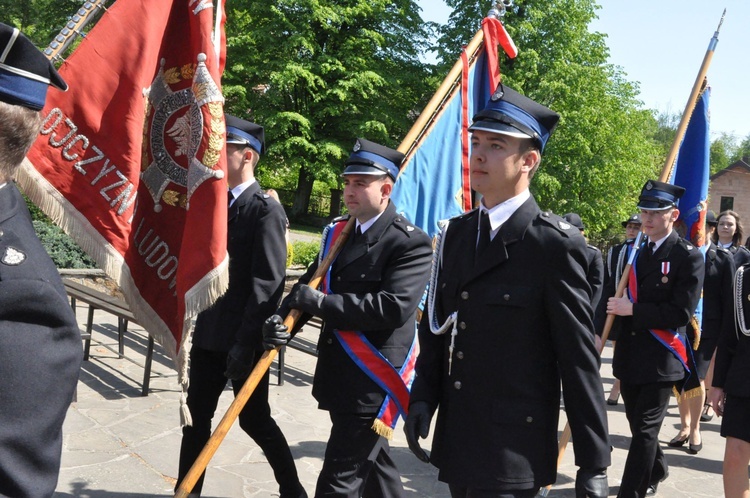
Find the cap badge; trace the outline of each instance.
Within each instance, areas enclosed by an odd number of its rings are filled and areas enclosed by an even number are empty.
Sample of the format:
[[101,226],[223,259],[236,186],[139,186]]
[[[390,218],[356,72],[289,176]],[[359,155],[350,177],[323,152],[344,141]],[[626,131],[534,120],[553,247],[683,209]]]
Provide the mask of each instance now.
[[414,227],[409,225],[410,226],[406,226],[406,228],[407,232],[411,232],[415,230],[415,228]]
[[504,94],[504,90],[502,86],[502,84],[500,84],[492,95],[490,99],[493,103],[494,102],[501,100]]
[[361,144],[359,140],[357,140],[354,145],[353,150],[353,152],[357,152],[361,150]]
[[571,228],[573,226],[563,221],[558,221],[558,223],[559,227],[563,230],[567,230]]
[[15,266],[21,264],[26,258],[26,254],[12,247],[7,247],[3,256],[1,260],[3,264],[11,266]]
[[654,187],[651,181],[648,181],[645,186],[645,189],[650,191]]

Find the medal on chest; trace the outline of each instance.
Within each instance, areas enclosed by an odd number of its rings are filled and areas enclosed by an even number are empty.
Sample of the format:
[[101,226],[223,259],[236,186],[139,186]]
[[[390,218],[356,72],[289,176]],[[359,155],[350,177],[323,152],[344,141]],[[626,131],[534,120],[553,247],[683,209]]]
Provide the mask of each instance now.
[[671,264],[669,261],[665,261],[661,263],[661,271],[662,275],[661,282],[666,284],[669,280],[669,276],[668,275],[670,271],[670,268]]

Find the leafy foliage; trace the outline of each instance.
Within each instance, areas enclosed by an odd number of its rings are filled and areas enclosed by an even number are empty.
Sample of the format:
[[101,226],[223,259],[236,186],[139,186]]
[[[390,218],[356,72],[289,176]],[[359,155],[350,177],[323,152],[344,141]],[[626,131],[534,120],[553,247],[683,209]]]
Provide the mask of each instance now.
[[[3,12],[3,21],[18,28],[39,48],[44,49],[65,26],[69,19],[82,7],[84,0],[0,0],[0,12]],[[88,18],[89,24],[83,28],[83,32],[87,32],[101,15],[103,9],[94,9]],[[71,43],[64,53],[70,53],[80,42],[80,37],[71,38]]]
[[[419,9],[413,0],[281,0],[270,2],[263,0],[236,0],[228,6],[227,40],[228,62],[223,81],[228,110],[265,124],[268,154],[261,164],[258,178],[283,177],[286,188],[293,180],[297,188],[297,199],[290,215],[295,216],[305,212],[314,180],[322,181],[330,186],[338,185],[338,175],[356,137],[362,136],[394,147],[406,133],[413,118],[410,113],[424,104],[431,94],[429,69],[417,56],[424,47],[429,34],[418,13]],[[270,163],[274,173],[264,171]]]
[[57,268],[66,269],[97,268],[95,262],[85,254],[83,250],[66,234],[60,229],[52,223],[46,223],[40,220],[33,220],[33,226],[45,249],[52,259]]
[[294,241],[292,244],[293,252],[292,265],[301,265],[306,268],[314,261],[320,249],[320,244],[316,242]]

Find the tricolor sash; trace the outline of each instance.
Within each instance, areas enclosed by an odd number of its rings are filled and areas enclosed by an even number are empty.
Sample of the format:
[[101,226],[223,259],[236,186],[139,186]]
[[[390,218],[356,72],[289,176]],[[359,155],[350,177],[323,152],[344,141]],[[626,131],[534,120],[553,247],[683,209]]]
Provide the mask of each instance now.
[[[412,344],[401,368],[397,370],[367,339],[361,331],[352,331],[334,330],[334,334],[346,353],[365,374],[386,392],[385,398],[376,417],[372,427],[376,433],[391,440],[399,415],[405,418],[408,412],[409,394],[415,375],[415,365],[418,352],[417,330],[415,321],[415,331]],[[345,220],[328,225],[323,232],[320,255],[320,261],[322,261],[346,225]],[[328,295],[332,293],[329,287],[331,268],[329,268],[321,284],[321,290]]]
[[[680,384],[675,386],[675,391],[678,396],[683,392],[693,391],[696,387],[700,388],[698,376],[694,374],[695,370],[692,349],[688,346],[686,338],[681,335],[678,331],[670,329],[648,329],[652,336],[671,352],[681,363],[685,371],[685,376]],[[637,303],[637,290],[638,286],[637,281],[636,264],[632,264],[628,281],[628,297],[632,303]],[[662,262],[660,265],[661,271],[666,277],[670,270],[670,262]]]

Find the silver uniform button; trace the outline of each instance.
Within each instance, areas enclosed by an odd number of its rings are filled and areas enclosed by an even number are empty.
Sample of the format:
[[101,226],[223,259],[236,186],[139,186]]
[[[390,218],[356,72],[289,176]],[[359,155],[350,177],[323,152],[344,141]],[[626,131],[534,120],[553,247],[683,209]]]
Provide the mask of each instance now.
[[503,298],[505,301],[509,301],[510,300],[510,296],[509,294],[505,294],[503,297]]
[[361,274],[360,277],[361,278],[365,278],[366,275],[365,274]]
[[533,421],[533,417],[529,416],[526,417],[526,422],[528,423],[532,423]]
[[462,321],[462,322],[459,323],[459,327],[461,330],[465,330],[467,327],[466,323]]
[[326,341],[327,344],[332,344],[332,339],[330,338],[329,337]]
[[454,384],[454,388],[458,390],[460,390],[462,387],[462,385],[460,381],[455,381]]
[[457,359],[463,359],[464,357],[464,353],[460,351],[456,353],[456,354]]
[[468,300],[469,296],[469,295],[468,291],[465,291],[461,292],[461,298],[464,300]]

